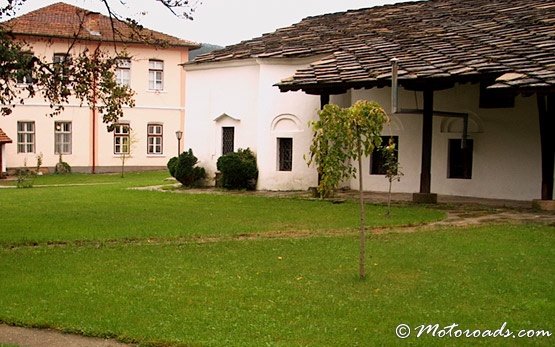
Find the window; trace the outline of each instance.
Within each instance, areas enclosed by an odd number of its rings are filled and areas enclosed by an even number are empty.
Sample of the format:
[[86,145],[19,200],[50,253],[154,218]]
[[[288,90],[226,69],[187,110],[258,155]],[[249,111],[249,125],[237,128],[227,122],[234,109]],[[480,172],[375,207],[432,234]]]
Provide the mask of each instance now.
[[60,74],[62,78],[68,75],[67,67],[65,66],[65,62],[69,61],[69,55],[65,53],[55,53],[53,57],[54,69],[59,71],[59,75]]
[[129,124],[116,124],[114,131],[114,154],[130,154],[130,149],[129,145],[130,143],[130,129]]
[[55,138],[55,154],[71,154],[72,146],[72,122],[55,122],[54,128]]
[[35,122],[17,122],[18,138],[18,144],[17,149],[18,153],[35,153]]
[[159,60],[149,60],[149,90],[156,90],[158,91],[163,90],[163,76],[164,62]]
[[149,124],[147,127],[147,154],[163,154],[162,150],[163,130],[163,126],[159,124]]
[[33,83],[32,72],[32,68],[33,64],[32,60],[34,56],[32,52],[23,53],[19,60],[19,62],[21,65],[20,69],[17,72],[16,78],[18,84],[23,84],[27,85]]
[[130,74],[131,60],[129,59],[118,59],[117,61],[117,65],[115,73],[116,80],[119,85],[131,86],[130,85]]
[[292,164],[293,142],[293,138],[278,138],[278,171],[292,171]]
[[222,155],[224,155],[231,152],[234,152],[234,127],[222,127]]
[[397,162],[398,161],[399,141],[399,136],[381,136],[382,144],[380,148],[375,148],[371,155],[371,159],[370,174],[373,175],[386,175],[385,158],[382,148],[388,145],[391,138],[395,146],[394,156]]
[[473,145],[473,140],[469,139],[466,140],[466,147],[462,148],[462,139],[449,139],[448,148],[448,178],[468,179],[472,178]]

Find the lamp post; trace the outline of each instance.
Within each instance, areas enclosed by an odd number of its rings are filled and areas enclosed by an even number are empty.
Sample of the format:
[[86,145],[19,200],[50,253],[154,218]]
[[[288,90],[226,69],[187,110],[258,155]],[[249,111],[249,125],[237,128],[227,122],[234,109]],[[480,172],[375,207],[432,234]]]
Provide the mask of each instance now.
[[178,151],[177,156],[179,156],[181,151],[180,141],[181,141],[183,133],[181,130],[177,130],[175,134],[176,134],[178,145]]

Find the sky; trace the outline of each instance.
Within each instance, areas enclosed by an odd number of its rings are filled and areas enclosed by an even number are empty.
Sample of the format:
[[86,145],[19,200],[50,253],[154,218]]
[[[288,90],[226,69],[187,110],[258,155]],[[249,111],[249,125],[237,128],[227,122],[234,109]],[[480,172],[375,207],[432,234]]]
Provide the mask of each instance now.
[[[197,3],[193,21],[177,18],[155,0],[124,0],[127,6],[120,6],[120,0],[110,0],[116,12],[121,15],[134,18],[147,28],[166,33],[180,38],[202,43],[207,43],[225,46],[247,40],[275,30],[298,22],[305,17],[360,8],[377,6],[401,2],[406,0],[236,0],[193,0],[189,3]],[[106,10],[101,0],[27,0],[26,4],[19,10],[18,15],[61,1],[80,7],[106,14]]]

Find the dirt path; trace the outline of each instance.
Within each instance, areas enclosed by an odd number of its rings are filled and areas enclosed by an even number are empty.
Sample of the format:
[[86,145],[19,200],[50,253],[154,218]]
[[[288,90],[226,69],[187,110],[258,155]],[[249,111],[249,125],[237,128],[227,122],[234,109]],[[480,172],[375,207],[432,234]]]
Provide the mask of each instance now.
[[36,329],[17,327],[0,324],[0,345],[5,344],[26,347],[110,347],[136,346],[121,343],[114,340],[88,337],[72,334],[65,334],[54,330]]
[[[529,209],[495,208],[485,206],[460,204],[459,205],[443,207],[447,214],[447,219],[418,226],[396,227],[371,229],[376,233],[399,232],[412,232],[420,230],[430,230],[448,227],[459,227],[476,226],[484,224],[520,223],[535,222],[555,226],[555,213],[535,212]],[[26,347],[106,347],[135,346],[121,343],[115,340],[86,337],[73,334],[66,334],[58,331],[17,327],[0,324],[0,345],[5,344]],[[263,238],[298,238],[320,236],[333,236],[349,234],[355,231],[329,231],[315,234],[309,231],[303,231],[283,233],[279,232],[249,235],[242,235],[235,238],[241,240]],[[219,237],[212,239],[185,240],[185,242],[212,242],[225,241]],[[162,187],[150,187],[145,189],[158,190]],[[192,194],[201,192],[188,192]],[[156,242],[155,239],[148,242]],[[172,242],[180,242],[179,239]]]

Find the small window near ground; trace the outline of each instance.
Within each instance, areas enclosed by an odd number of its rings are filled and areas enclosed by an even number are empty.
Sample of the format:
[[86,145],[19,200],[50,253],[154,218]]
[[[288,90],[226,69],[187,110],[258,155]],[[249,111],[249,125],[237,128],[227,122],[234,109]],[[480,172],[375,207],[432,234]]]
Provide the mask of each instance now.
[[162,150],[163,136],[163,126],[160,124],[149,124],[147,127],[147,154],[163,154]]
[[114,154],[130,154],[130,128],[129,124],[116,124],[114,130]]
[[457,179],[472,179],[473,147],[473,139],[466,139],[466,146],[463,148],[461,139],[449,139],[448,150],[448,178]]
[[278,138],[278,169],[280,171],[292,171],[293,143],[293,138]]
[[234,152],[234,127],[222,127],[222,155],[224,155],[231,152]]
[[35,122],[17,122],[18,138],[17,153],[35,153]]
[[396,160],[398,161],[399,141],[399,136],[381,136],[382,143],[380,148],[375,148],[371,154],[370,173],[372,175],[386,175],[387,171],[385,164],[385,157],[381,147],[388,146],[390,139],[392,139],[395,145],[395,150],[394,155]]
[[71,154],[72,148],[72,122],[55,122],[54,128],[55,138],[55,154]]

